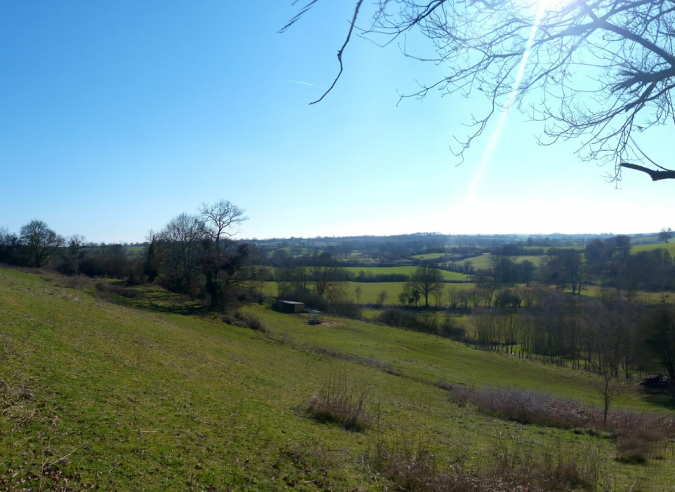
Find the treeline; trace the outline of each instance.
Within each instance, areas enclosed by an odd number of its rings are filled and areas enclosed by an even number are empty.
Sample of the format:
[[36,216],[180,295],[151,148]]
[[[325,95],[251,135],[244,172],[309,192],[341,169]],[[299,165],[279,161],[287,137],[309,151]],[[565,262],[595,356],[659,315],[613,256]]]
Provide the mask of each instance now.
[[671,381],[675,381],[675,311],[670,307],[663,305],[651,307],[632,302],[618,295],[606,295],[600,298],[588,298],[567,296],[550,290],[528,309],[499,308],[474,310],[469,318],[473,328],[472,341],[485,349],[504,350],[525,357],[573,367],[613,377],[631,378],[635,372],[666,371]]
[[[499,351],[547,363],[568,366],[602,375],[606,378],[633,378],[636,373],[664,372],[668,376],[659,380],[667,382],[675,396],[675,308],[664,304],[649,306],[632,301],[610,291],[598,298],[571,296],[541,286],[532,288],[491,290],[478,288],[456,291],[450,294],[449,299],[463,299],[466,304],[451,303],[448,310],[411,309],[388,307],[379,315],[378,320],[388,325],[463,341],[485,349]],[[468,308],[468,325],[459,325],[453,313],[453,308],[458,309]]]
[[626,236],[617,236],[612,238],[591,240],[584,249],[558,248],[549,248],[536,265],[528,260],[517,261],[517,257],[524,253],[530,256],[531,250],[524,251],[520,245],[507,245],[496,248],[488,256],[488,267],[481,269],[471,268],[467,265],[455,265],[453,270],[471,275],[478,281],[488,278],[498,285],[530,284],[532,282],[555,286],[559,290],[570,288],[573,294],[580,294],[585,284],[593,284],[611,288],[630,297],[639,291],[658,292],[675,290],[675,263],[668,250],[661,248],[631,253],[630,238]]
[[171,291],[188,295],[196,299],[201,299],[212,308],[223,312],[243,301],[262,298],[262,287],[256,280],[260,269],[255,247],[234,240],[235,227],[246,219],[244,211],[228,201],[222,200],[212,205],[202,204],[197,214],[181,214],[172,220],[159,232],[149,234],[148,246],[139,254],[131,254],[121,244],[86,246],[84,237],[77,235],[65,238],[56,233],[44,221],[34,220],[23,226],[18,234],[9,233],[5,228],[0,229],[0,263],[17,266],[54,269],[64,274],[114,278],[137,284],[146,282],[157,283]]

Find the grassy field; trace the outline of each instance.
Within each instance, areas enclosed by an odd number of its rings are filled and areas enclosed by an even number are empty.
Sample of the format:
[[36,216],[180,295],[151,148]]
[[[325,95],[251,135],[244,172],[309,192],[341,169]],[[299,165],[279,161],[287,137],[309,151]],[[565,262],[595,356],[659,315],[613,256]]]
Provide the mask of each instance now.
[[[376,302],[380,292],[385,291],[387,294],[385,304],[397,304],[399,294],[403,291],[404,282],[345,282],[344,287],[348,298],[360,304],[372,304]],[[445,293],[450,289],[461,290],[475,288],[475,283],[462,282],[464,283],[448,283],[444,285]],[[270,281],[264,283],[264,294],[270,297],[274,297],[278,294],[277,282]],[[358,300],[357,298],[357,287],[361,292]]]
[[435,259],[440,258],[446,254],[447,253],[427,253],[425,254],[413,255],[413,258],[421,260]]
[[636,245],[631,247],[631,253],[634,254],[643,251],[651,251],[657,249],[666,249],[670,253],[671,257],[675,257],[675,242],[671,242],[669,243],[660,243],[644,245]]
[[[404,266],[400,267],[344,267],[353,274],[358,275],[362,271],[366,274],[378,275],[379,274],[400,274],[411,275],[417,267],[415,266]],[[446,271],[442,271],[444,280],[455,281],[462,281],[467,280],[467,276],[461,273]]]
[[[149,287],[121,288],[122,296],[95,289],[93,282],[0,269],[0,485],[6,490],[284,490],[397,490],[400,486],[372,467],[373,450],[382,442],[429,446],[440,467],[461,466],[474,471],[490,468],[498,451],[522,456],[564,455],[581,467],[590,462],[598,464],[597,490],[670,490],[675,480],[675,462],[672,444],[642,466],[616,462],[616,447],[607,435],[520,424],[480,414],[470,406],[456,405],[434,384],[439,381],[464,387],[508,386],[544,391],[594,404],[599,401],[588,374],[482,351],[443,339],[364,322],[325,317],[323,325],[309,326],[305,315],[283,315],[257,305],[245,310],[263,320],[269,330],[265,332],[230,325],[193,303]],[[309,400],[335,379],[366,395],[366,406],[374,421],[366,432],[354,432],[310,418],[306,410]],[[664,411],[659,404],[628,391],[616,402],[616,407]]]
[[[489,259],[490,255],[487,254],[469,258],[468,258],[459,262],[454,262],[458,265],[462,265],[465,263],[471,263],[472,266],[477,269],[486,270],[490,268]],[[527,260],[531,262],[536,266],[540,265],[542,260],[545,256],[516,256],[512,257],[517,264],[523,261]]]

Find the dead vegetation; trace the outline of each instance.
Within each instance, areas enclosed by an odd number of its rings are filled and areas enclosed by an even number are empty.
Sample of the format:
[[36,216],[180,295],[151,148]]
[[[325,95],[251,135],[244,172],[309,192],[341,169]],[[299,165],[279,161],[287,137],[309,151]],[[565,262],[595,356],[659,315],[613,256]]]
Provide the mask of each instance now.
[[317,421],[338,424],[347,430],[359,432],[366,430],[371,424],[373,419],[367,408],[368,404],[368,394],[365,387],[349,382],[345,374],[333,374],[323,385],[319,391],[312,397],[307,407],[308,414]]
[[650,458],[658,458],[658,444],[675,438],[675,418],[665,415],[622,410],[610,412],[605,423],[602,409],[592,407],[573,401],[533,392],[514,389],[473,389],[462,387],[451,387],[449,393],[450,399],[460,405],[472,404],[482,413],[524,424],[531,424],[568,429],[595,434],[605,433],[614,438],[617,446],[617,460],[627,463],[644,463]]
[[371,445],[368,462],[373,469],[395,483],[402,490],[413,492],[442,492],[522,491],[535,492],[553,491],[594,490],[599,477],[598,455],[591,453],[583,457],[584,465],[572,458],[560,448],[548,447],[542,450],[530,446],[518,435],[505,435],[497,430],[493,442],[494,455],[490,462],[477,466],[469,466],[465,455],[458,445],[458,455],[441,460],[434,451],[431,441],[403,439],[388,442],[380,436]]

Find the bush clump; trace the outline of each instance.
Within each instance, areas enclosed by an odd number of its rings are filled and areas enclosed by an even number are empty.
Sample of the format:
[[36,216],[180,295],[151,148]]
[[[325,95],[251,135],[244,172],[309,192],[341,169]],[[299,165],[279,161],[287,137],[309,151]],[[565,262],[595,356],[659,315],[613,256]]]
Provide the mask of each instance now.
[[570,429],[582,429],[589,432],[597,432],[601,429],[611,434],[615,439],[618,451],[617,460],[627,463],[641,464],[656,455],[655,444],[668,439],[675,439],[675,418],[665,415],[652,414],[629,411],[619,411],[610,413],[605,424],[603,424],[603,411],[577,402],[523,390],[486,388],[480,390],[461,387],[451,387],[449,393],[450,399],[460,405],[472,404],[483,413],[525,424],[532,424]]
[[130,288],[115,284],[101,282],[96,285],[96,289],[102,292],[111,292],[120,296],[132,299],[137,299],[143,297],[143,293],[135,289]]
[[400,309],[390,308],[383,311],[379,316],[378,321],[387,325],[439,336],[459,341],[464,339],[466,335],[465,329],[457,325],[451,318],[445,317],[441,319],[435,313],[427,312],[418,313]]
[[588,479],[572,458],[564,458],[562,453],[551,450],[537,455],[523,442],[516,437],[514,443],[508,445],[502,436],[497,436],[494,461],[487,466],[466,466],[466,455],[454,456],[447,464],[441,463],[428,442],[405,439],[390,441],[379,439],[371,447],[368,460],[374,469],[394,482],[400,490],[427,492],[472,492],[505,490],[539,492],[583,490],[593,490],[594,486],[592,478]]
[[232,313],[228,313],[223,316],[223,321],[230,325],[243,327],[262,332],[267,334],[270,331],[264,322],[259,318],[251,314],[238,311]]
[[311,399],[307,407],[307,412],[317,421],[338,424],[347,430],[360,432],[365,430],[372,423],[372,418],[367,409],[368,397],[366,389],[356,387],[350,384],[345,375],[333,375]]

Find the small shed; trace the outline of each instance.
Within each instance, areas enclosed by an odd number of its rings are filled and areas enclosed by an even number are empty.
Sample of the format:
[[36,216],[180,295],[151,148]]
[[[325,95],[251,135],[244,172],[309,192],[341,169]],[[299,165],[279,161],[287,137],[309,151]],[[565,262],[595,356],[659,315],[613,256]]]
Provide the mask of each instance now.
[[303,312],[304,308],[304,303],[300,302],[284,300],[276,300],[276,307],[278,311],[286,313],[298,313]]

